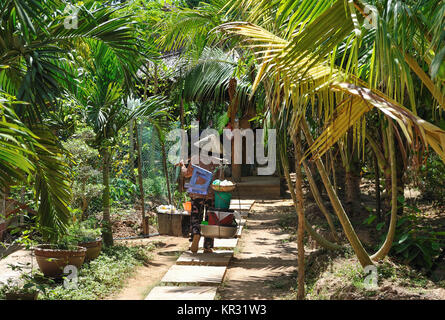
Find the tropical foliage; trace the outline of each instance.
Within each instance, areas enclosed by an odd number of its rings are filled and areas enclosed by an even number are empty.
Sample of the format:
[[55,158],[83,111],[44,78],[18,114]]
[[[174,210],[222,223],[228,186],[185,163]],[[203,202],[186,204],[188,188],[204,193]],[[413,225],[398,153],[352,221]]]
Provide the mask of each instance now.
[[[100,227],[106,247],[113,247],[113,213],[118,205],[137,207],[144,227],[147,213],[160,199],[179,206],[183,197],[177,168],[167,162],[168,145],[167,132],[175,128],[189,129],[193,120],[199,120],[202,128],[260,128],[277,130],[278,174],[286,183],[293,201],[298,228],[298,298],[305,298],[304,240],[306,232],[323,248],[336,251],[351,247],[362,267],[366,267],[384,259],[388,254],[430,269],[442,252],[441,231],[419,228],[419,213],[402,200],[407,184],[418,186],[425,199],[443,203],[445,148],[445,39],[445,3],[440,0],[401,1],[363,0],[293,0],[127,1],[3,0],[0,5],[0,185],[4,204],[11,202],[35,217],[27,223],[33,226],[31,234],[45,242],[61,243],[75,221],[93,219]],[[366,224],[385,230],[377,249],[364,245],[354,225],[355,218],[365,211],[360,201],[365,171],[375,182],[377,208]],[[321,234],[305,214],[305,183],[326,222],[329,236]],[[241,178],[241,166],[233,164],[230,169],[233,181]],[[52,298],[68,295],[65,291],[52,293]],[[100,264],[112,259],[112,248],[109,255]]]

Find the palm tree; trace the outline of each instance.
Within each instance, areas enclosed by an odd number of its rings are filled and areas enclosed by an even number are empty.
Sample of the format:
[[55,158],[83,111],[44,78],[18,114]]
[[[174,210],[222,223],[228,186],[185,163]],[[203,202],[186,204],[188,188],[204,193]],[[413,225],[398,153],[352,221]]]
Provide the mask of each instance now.
[[[391,119],[395,119],[410,143],[419,132],[421,141],[430,146],[444,159],[444,145],[440,142],[445,132],[433,125],[422,120],[385,94],[374,89],[367,89],[367,84],[357,78],[358,74],[359,29],[354,2],[339,1],[325,2],[302,1],[298,2],[282,1],[266,5],[263,1],[250,2],[251,6],[246,10],[247,22],[228,23],[221,26],[221,30],[241,36],[248,40],[247,46],[257,55],[260,65],[253,89],[261,82],[266,83],[272,89],[267,92],[271,113],[276,113],[284,105],[290,105],[294,110],[291,135],[303,130],[335,210],[346,234],[361,263],[365,266],[372,263],[356,234],[329,181],[320,158],[331,146],[342,138],[351,126],[358,135],[362,132],[363,116],[375,107]],[[326,125],[324,131],[314,144],[305,119],[305,111],[308,104]],[[348,61],[345,68],[338,67],[330,57],[335,56],[335,51],[345,38],[350,45],[344,61]],[[372,258],[381,260],[390,246],[394,230],[395,214],[392,209],[392,218],[387,240],[384,245]],[[233,6],[246,8],[244,1],[232,1]],[[397,207],[397,201],[392,201],[392,208]],[[394,178],[392,182],[396,186]]]
[[84,1],[78,12],[78,29],[66,29],[64,23],[67,16],[63,13],[67,3],[60,0],[45,0],[41,1],[25,0],[5,0],[0,6],[0,67],[0,89],[22,102],[13,105],[14,110],[21,122],[29,128],[40,147],[35,149],[37,157],[29,157],[35,168],[33,185],[35,189],[38,206],[39,221],[43,233],[47,239],[56,237],[64,231],[70,215],[68,208],[70,200],[70,175],[62,156],[63,150],[53,132],[54,130],[50,124],[59,101],[69,92],[75,90],[77,73],[76,60],[72,49],[81,49],[87,39],[94,39],[109,47],[121,61],[127,60],[135,51],[129,16],[119,17],[115,14],[119,7],[114,7],[90,0]]
[[144,227],[145,215],[145,194],[143,186],[142,163],[142,152],[141,139],[138,126],[137,117],[141,118],[153,126],[155,129],[161,144],[161,149],[163,156],[163,165],[167,186],[169,198],[169,202],[171,203],[170,185],[166,162],[165,145],[165,135],[167,130],[168,124],[167,120],[171,119],[170,118],[168,107],[165,107],[166,99],[157,96],[153,96],[148,98],[144,95],[146,100],[142,101],[141,99],[132,97],[127,99],[127,107],[136,115],[130,120],[130,124],[133,124],[136,132],[135,138],[130,132],[130,140],[136,143],[138,170],[138,180],[142,213],[142,222]]

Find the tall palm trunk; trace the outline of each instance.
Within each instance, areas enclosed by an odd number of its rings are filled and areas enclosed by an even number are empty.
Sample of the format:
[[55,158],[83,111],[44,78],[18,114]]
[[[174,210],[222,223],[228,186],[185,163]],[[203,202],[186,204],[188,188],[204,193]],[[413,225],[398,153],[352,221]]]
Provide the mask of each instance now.
[[130,147],[129,151],[130,165],[130,177],[133,183],[136,183],[136,179],[134,171],[135,167],[134,162],[135,164],[135,159],[134,150],[135,146],[134,139],[134,120],[131,120],[129,124],[129,137]]
[[298,200],[297,206],[298,222],[297,240],[298,256],[298,284],[297,299],[301,300],[304,299],[305,295],[304,274],[305,272],[304,268],[305,264],[304,239],[304,198],[303,191],[302,187],[303,181],[300,162],[302,157],[301,154],[301,144],[300,142],[301,138],[300,131],[298,131],[298,134],[293,136],[293,141],[295,153],[296,181],[295,187],[297,200]]
[[102,202],[103,206],[102,234],[103,240],[105,246],[113,246],[113,241],[111,221],[110,208],[110,193],[109,176],[110,160],[111,156],[109,150],[106,148],[101,149],[101,153],[103,160],[103,165],[102,169],[103,177],[103,184],[104,186]]
[[[142,222],[142,226],[146,225],[145,224],[145,197],[143,185],[142,164],[142,160],[141,156],[142,152],[141,141],[139,133],[139,130],[137,122],[135,121],[137,151],[138,181],[139,190],[140,196],[141,210]],[[144,230],[144,226],[142,229]],[[147,232],[148,234],[148,229]]]
[[168,196],[169,204],[170,206],[172,203],[172,198],[170,186],[170,181],[168,173],[167,158],[167,156],[165,148],[165,143],[162,138],[160,130],[157,126],[155,126],[159,139],[161,145],[162,159],[163,166],[167,187]]
[[374,161],[375,179],[375,183],[376,203],[376,215],[378,218],[380,222],[382,218],[381,213],[381,198],[380,193],[381,195],[380,186],[380,169],[378,163],[377,155],[374,152]]
[[[236,122],[236,118],[238,110],[238,99],[236,96],[237,79],[231,77],[228,90],[230,102],[229,106],[230,116],[230,122],[232,130],[239,129],[239,122]],[[232,175],[232,179],[236,182],[241,182],[241,164],[234,164],[235,155],[234,140],[233,138],[231,143],[232,157],[231,161]]]
[[[286,150],[285,142],[281,141],[279,150],[280,160],[283,171],[294,205],[296,211],[298,210],[297,205],[298,202],[296,194],[290,175],[288,157]],[[304,225],[305,229],[314,240],[322,247],[329,250],[339,250],[343,248],[336,244],[331,242],[316,232],[309,223],[304,216]]]
[[[180,108],[180,129],[184,130],[184,110],[183,91],[183,87],[181,84],[181,89]],[[180,192],[184,192],[184,176],[181,174],[179,174],[179,178],[178,191]],[[182,159],[185,161],[188,159]],[[181,76],[182,78],[182,74],[181,72]]]
[[347,148],[347,154],[348,162],[346,166],[345,187],[345,194],[346,206],[347,210],[350,215],[357,215],[360,208],[360,196],[361,198],[360,185],[361,180],[360,171],[360,160],[358,155],[358,151],[354,148],[353,133],[352,127],[348,132],[346,150]]
[[[323,162],[318,158],[315,162],[318,169],[334,210],[337,215],[342,226],[346,236],[350,243],[362,266],[365,267],[373,264],[369,256],[364,248],[355,231],[339,199],[330,181],[324,166]],[[301,122],[303,131],[306,137],[306,139],[309,145],[312,145],[314,141],[310,132],[306,119],[302,116]]]
[[[304,160],[303,159],[303,164],[307,179],[308,179],[311,191],[314,198],[320,210],[324,215],[327,220],[330,229],[333,237],[336,242],[339,243],[339,240],[336,233],[335,228],[331,214],[329,212],[323,203],[323,201],[319,191],[316,183],[313,177],[311,170],[307,164],[308,163]],[[301,142],[297,142],[300,144],[299,148],[301,149]]]
[[391,119],[388,125],[387,129],[388,147],[390,159],[391,173],[391,213],[389,230],[387,236],[383,245],[371,258],[376,261],[383,259],[389,252],[391,248],[394,238],[396,228],[397,216],[397,167],[394,143],[393,130]]

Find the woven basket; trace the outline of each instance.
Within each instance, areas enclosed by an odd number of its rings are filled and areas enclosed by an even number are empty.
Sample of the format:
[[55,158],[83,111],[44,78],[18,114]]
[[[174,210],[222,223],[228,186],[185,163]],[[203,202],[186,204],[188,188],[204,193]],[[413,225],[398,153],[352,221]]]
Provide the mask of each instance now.
[[223,192],[230,192],[234,190],[236,186],[236,184],[230,186],[211,185],[211,186],[214,191]]

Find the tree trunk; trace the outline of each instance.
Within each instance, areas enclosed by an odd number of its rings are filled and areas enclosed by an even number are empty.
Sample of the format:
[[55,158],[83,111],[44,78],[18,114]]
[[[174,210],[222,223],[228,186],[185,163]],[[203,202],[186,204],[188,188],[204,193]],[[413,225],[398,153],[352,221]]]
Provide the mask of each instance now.
[[360,160],[358,155],[358,151],[354,148],[353,134],[353,130],[349,129],[348,133],[347,142],[347,147],[346,147],[348,155],[348,163],[346,167],[345,186],[345,199],[346,207],[348,214],[353,215],[358,215],[360,208],[360,196],[361,198],[360,185],[361,180],[360,171],[361,171],[360,164]]
[[135,120],[136,137],[137,151],[138,181],[140,197],[141,210],[142,222],[142,230],[144,230],[143,225],[144,227],[145,215],[145,195],[143,185],[142,165],[142,161],[141,154],[142,154],[141,147],[141,139],[140,139],[138,123]]
[[[323,164],[321,160],[317,159],[315,162],[320,174],[326,189],[332,205],[337,215],[342,226],[346,236],[350,243],[362,266],[365,267],[373,264],[369,256],[364,248],[355,231],[339,199],[331,183],[330,182]],[[308,125],[305,118],[303,116],[301,120],[304,134],[309,145],[312,145],[314,141],[310,133]]]
[[172,203],[172,197],[170,188],[170,184],[168,172],[167,161],[167,156],[165,148],[165,144],[161,136],[161,133],[158,127],[156,126],[155,126],[161,146],[162,156],[162,160],[165,178],[166,180],[168,196],[169,204],[170,206]]
[[102,233],[103,241],[105,246],[113,246],[113,241],[111,221],[110,210],[110,196],[109,177],[110,157],[111,159],[110,153],[107,148],[103,148],[101,152],[103,159],[103,166],[102,170],[103,174],[103,185],[104,185],[102,202],[103,204],[103,214],[102,229]]
[[[229,107],[230,113],[230,122],[232,130],[239,129],[239,121],[236,121],[236,118],[238,110],[238,102],[236,96],[236,92],[237,82],[235,78],[230,79],[228,91],[229,93],[230,103]],[[235,156],[234,139],[232,139],[231,147],[232,151],[232,157],[231,161],[232,171],[232,178],[234,182],[241,182],[241,164],[235,164],[234,162]]]
[[81,217],[81,221],[85,221],[87,217],[88,201],[86,196],[84,195],[82,195],[82,204],[81,208],[82,212]]
[[[305,160],[303,160],[303,164],[306,175],[308,179],[311,191],[312,194],[320,210],[324,215],[328,222],[329,227],[331,231],[333,237],[336,242],[339,243],[339,240],[336,233],[334,224],[331,215],[323,203],[323,200],[320,194],[316,183],[314,179],[313,178],[311,171]],[[301,150],[301,146],[300,144],[300,148]]]
[[[183,89],[181,84],[181,89],[180,108],[180,127],[183,131],[184,127],[184,112],[183,93]],[[180,172],[179,176],[179,180],[178,191],[180,192],[184,192],[184,177]],[[182,159],[185,161],[187,161],[187,159]]]
[[[284,175],[294,204],[295,209],[297,212],[297,204],[298,202],[293,184],[291,180],[289,169],[288,154],[286,151],[283,155],[283,152],[280,147],[280,159],[283,170]],[[343,248],[343,247],[331,242],[323,237],[314,230],[305,217],[304,218],[304,223],[305,229],[316,242],[322,247],[329,250],[339,250]]]
[[[335,168],[334,169],[337,182],[334,185],[334,189],[339,197],[340,199],[344,200],[345,198],[345,188],[346,172],[342,157],[343,153],[338,149],[339,152],[334,156],[334,164]],[[341,147],[338,143],[337,146],[338,148],[342,148]]]
[[390,159],[391,173],[391,211],[390,224],[387,236],[384,243],[380,249],[371,257],[374,261],[378,261],[383,259],[389,252],[391,248],[393,242],[396,229],[397,217],[397,182],[396,157],[395,152],[393,132],[392,121],[388,119],[389,123],[387,129],[388,147]]
[[332,173],[332,178],[334,189],[338,192],[337,174],[336,171],[337,171],[334,163],[334,156],[331,150],[330,153],[330,162]]
[[[384,143],[380,142],[379,144],[366,132],[366,138],[370,147],[373,151],[376,159],[377,159],[377,171],[379,178],[379,182],[380,182],[380,169],[383,173],[383,177],[385,181],[385,187],[387,194],[391,193],[388,191],[391,184],[391,173],[390,164],[387,159],[388,159],[386,150],[385,145],[388,143],[384,142]],[[378,198],[380,206],[381,214],[380,219],[382,222],[385,216],[381,213],[388,211],[385,209],[390,208],[390,203],[387,202],[388,197],[383,197],[384,201],[385,201],[382,209],[382,199],[381,192],[379,192]],[[383,136],[386,141],[386,135],[383,135]],[[381,191],[379,183],[379,190]]]
[[136,184],[136,179],[134,171],[135,167],[135,163],[134,146],[134,120],[130,120],[129,129],[129,138],[130,146],[129,150],[130,166],[130,178],[134,184],[135,182]]
[[[405,185],[404,180],[405,168],[405,164],[403,158],[402,152],[396,152],[395,155],[396,167],[396,171],[397,193],[397,199],[399,198],[403,198],[404,200],[404,191]],[[404,211],[404,207],[405,206],[401,205],[397,208],[398,215],[402,216]]]
[[300,162],[302,157],[301,154],[301,146],[300,139],[301,141],[300,131],[298,131],[298,135],[295,135],[293,138],[295,157],[296,175],[296,182],[295,187],[297,200],[298,200],[297,204],[298,224],[297,237],[298,259],[298,284],[297,299],[303,300],[305,296],[304,269],[305,264],[304,241],[304,198],[303,191],[302,187],[303,181]]
[[376,202],[376,216],[378,217],[379,221],[382,221],[381,206],[381,199],[380,192],[381,194],[380,187],[380,168],[379,168],[377,156],[374,153],[374,162],[375,178],[375,182]]

